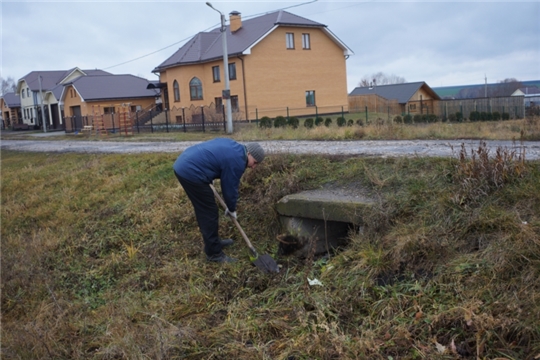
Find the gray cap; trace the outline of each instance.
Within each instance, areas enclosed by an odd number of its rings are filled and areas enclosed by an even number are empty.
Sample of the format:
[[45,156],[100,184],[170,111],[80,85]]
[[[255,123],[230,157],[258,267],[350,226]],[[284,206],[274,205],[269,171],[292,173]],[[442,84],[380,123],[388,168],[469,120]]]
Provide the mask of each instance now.
[[265,153],[263,148],[261,147],[259,143],[255,142],[250,142],[245,145],[248,153],[252,155],[255,160],[259,163],[263,161],[265,157]]

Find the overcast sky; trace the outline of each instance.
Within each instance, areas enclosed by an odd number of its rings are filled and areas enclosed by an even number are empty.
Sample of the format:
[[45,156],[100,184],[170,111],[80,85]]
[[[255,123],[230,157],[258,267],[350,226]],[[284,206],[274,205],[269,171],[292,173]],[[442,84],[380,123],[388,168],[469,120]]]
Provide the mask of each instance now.
[[[467,1],[463,2],[418,1],[398,2],[368,1],[338,1],[320,0],[308,3],[287,1],[213,1],[212,5],[227,15],[232,11],[239,11],[244,19],[281,9],[326,25],[355,53],[346,61],[349,92],[353,90],[363,78],[378,72],[400,76],[408,82],[425,81],[430,87],[477,84],[482,84],[486,75],[488,83],[495,83],[508,78],[515,78],[521,81],[540,80],[540,0],[524,2]],[[189,39],[199,32],[219,26],[220,15],[200,1],[95,1],[89,2],[69,1],[55,2],[47,1],[1,0],[1,77],[19,79],[31,71],[48,70],[65,70],[75,67],[83,69],[101,69],[116,74],[132,74],[152,80],[159,79],[151,71],[170,56]]]

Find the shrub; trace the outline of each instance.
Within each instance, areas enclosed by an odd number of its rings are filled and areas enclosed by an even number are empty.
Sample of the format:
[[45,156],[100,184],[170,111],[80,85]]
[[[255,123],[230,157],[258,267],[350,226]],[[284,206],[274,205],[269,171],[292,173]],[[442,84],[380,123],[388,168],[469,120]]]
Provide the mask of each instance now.
[[415,114],[413,118],[414,123],[421,123],[422,121],[422,115],[418,114]]
[[347,126],[353,126],[354,125],[354,121],[351,119],[350,118],[347,122]]
[[277,116],[274,121],[274,127],[278,128],[281,127],[285,127],[287,124],[287,119],[285,117],[281,116]]
[[403,123],[403,119],[402,117],[398,115],[399,116],[395,116],[393,120],[394,123]]
[[323,118],[321,117],[316,117],[315,122],[315,126],[319,126],[323,124],[324,122]]
[[272,119],[271,119],[267,116],[265,116],[261,118],[259,122],[259,127],[264,128],[271,128],[273,124],[272,123]]
[[340,127],[344,126],[346,123],[346,121],[344,117],[338,117],[337,120],[337,125]]
[[438,119],[437,115],[433,114],[429,114],[428,117],[428,122],[431,123],[437,122]]
[[290,117],[288,121],[288,125],[294,129],[298,128],[299,124],[299,119],[296,117]]
[[501,118],[501,114],[497,111],[496,111],[492,113],[492,116],[493,120],[500,120]]
[[327,128],[328,127],[332,124],[332,119],[330,118],[326,118],[324,124]]
[[506,112],[503,112],[501,118],[502,116],[502,120],[509,120],[510,118],[510,114]]
[[455,122],[457,120],[456,115],[457,114],[452,113],[448,115],[448,121],[451,122]]
[[357,118],[356,123],[358,126],[362,126],[364,125],[362,119],[358,119]]
[[410,114],[406,114],[408,115],[405,115],[403,119],[405,124],[411,124],[413,119],[411,115]]
[[480,115],[480,120],[483,121],[487,121],[488,119],[488,114],[485,112],[481,112]]
[[479,120],[480,118],[480,113],[477,111],[472,111],[469,116],[469,118],[471,122],[475,122]]
[[304,126],[309,129],[313,128],[314,124],[314,122],[313,118],[306,118],[304,122]]
[[461,112],[457,112],[455,113],[456,119],[457,122],[462,122],[464,120],[463,115]]

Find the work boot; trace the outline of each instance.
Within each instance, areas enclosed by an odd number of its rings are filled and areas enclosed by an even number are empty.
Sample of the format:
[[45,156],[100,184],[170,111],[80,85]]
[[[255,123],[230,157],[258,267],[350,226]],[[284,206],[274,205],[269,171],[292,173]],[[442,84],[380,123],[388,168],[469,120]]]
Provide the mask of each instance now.
[[222,248],[229,246],[235,243],[234,242],[232,239],[221,239],[220,241]]
[[230,257],[229,257],[222,252],[221,253],[209,256],[207,254],[207,261],[221,263],[230,263],[235,262],[238,260]]

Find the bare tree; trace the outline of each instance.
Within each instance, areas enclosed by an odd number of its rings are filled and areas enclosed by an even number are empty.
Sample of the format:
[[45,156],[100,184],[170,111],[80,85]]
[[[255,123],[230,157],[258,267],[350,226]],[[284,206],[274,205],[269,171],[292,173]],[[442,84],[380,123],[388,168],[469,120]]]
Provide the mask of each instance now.
[[521,82],[514,78],[508,78],[501,81],[493,87],[493,91],[490,95],[495,97],[500,96],[510,96],[518,89],[522,88],[524,86]]
[[15,80],[11,77],[9,77],[6,79],[0,77],[1,85],[1,94],[2,96],[10,92],[15,92],[16,90],[16,84]]
[[394,74],[386,74],[382,72],[378,72],[369,76],[364,76],[361,80],[358,85],[360,87],[368,87],[374,85],[383,85],[396,84],[405,83],[406,79],[402,77],[398,76]]

